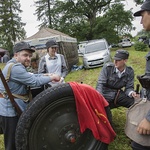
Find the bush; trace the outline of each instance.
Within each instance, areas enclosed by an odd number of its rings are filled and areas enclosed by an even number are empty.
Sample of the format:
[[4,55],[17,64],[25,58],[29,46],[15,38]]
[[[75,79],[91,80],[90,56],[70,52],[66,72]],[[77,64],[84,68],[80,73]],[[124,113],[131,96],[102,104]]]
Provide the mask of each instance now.
[[134,45],[135,50],[138,51],[148,51],[149,47],[148,49],[148,45],[147,45],[142,42],[136,42]]

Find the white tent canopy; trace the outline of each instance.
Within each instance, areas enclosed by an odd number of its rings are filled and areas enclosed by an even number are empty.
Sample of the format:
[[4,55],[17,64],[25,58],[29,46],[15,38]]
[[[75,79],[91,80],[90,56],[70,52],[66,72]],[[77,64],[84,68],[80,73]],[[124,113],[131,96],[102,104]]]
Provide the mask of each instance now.
[[75,38],[73,38],[68,35],[63,33],[56,30],[55,30],[48,28],[43,28],[40,30],[35,34],[30,37],[29,37],[23,40],[29,43],[31,45],[41,44],[45,44],[48,40],[53,39],[57,41],[55,42],[68,42],[77,43],[77,39]]
[[70,70],[72,66],[78,63],[78,58],[77,43],[77,39],[75,38],[73,38],[68,35],[63,33],[56,30],[55,30],[48,28],[42,28],[35,34],[34,35],[23,40],[24,41],[28,42],[31,46],[35,46],[38,51],[40,57],[41,57],[47,53],[46,45],[45,45],[48,40],[52,39],[56,40],[56,41],[59,45],[58,53],[63,54],[65,58],[68,67]]

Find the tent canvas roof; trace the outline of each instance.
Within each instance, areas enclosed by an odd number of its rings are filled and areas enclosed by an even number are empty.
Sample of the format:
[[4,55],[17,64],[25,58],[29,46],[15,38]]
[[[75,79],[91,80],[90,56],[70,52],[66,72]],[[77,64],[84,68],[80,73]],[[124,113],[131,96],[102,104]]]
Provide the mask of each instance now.
[[5,53],[6,52],[7,52],[9,51],[2,48],[0,48],[0,53],[1,57],[3,57]]
[[7,50],[0,48],[0,52],[2,52],[2,53],[7,51]]
[[46,43],[46,41],[50,39],[54,39],[58,42],[62,41],[67,42],[77,42],[77,39],[75,38],[73,38],[68,35],[53,29],[47,28],[43,28],[41,29],[35,34],[25,39],[24,41],[26,41],[32,45],[34,45],[34,43],[37,43],[42,44]]

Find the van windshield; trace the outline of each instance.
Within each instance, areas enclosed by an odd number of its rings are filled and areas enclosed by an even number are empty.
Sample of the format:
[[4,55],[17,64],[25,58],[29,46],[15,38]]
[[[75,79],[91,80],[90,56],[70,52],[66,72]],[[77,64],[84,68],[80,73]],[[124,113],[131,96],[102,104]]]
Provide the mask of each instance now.
[[89,45],[88,44],[85,48],[85,54],[94,52],[99,51],[107,49],[106,48],[105,42],[98,42],[100,43],[96,43]]
[[123,39],[121,40],[119,41],[121,42],[130,42],[130,39]]

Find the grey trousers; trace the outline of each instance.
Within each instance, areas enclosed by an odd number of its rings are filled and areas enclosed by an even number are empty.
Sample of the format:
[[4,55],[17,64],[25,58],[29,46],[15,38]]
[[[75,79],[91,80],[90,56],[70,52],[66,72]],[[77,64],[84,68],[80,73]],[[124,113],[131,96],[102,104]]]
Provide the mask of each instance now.
[[150,147],[144,146],[141,145],[133,141],[132,140],[132,144],[131,145],[133,150],[150,150]]

